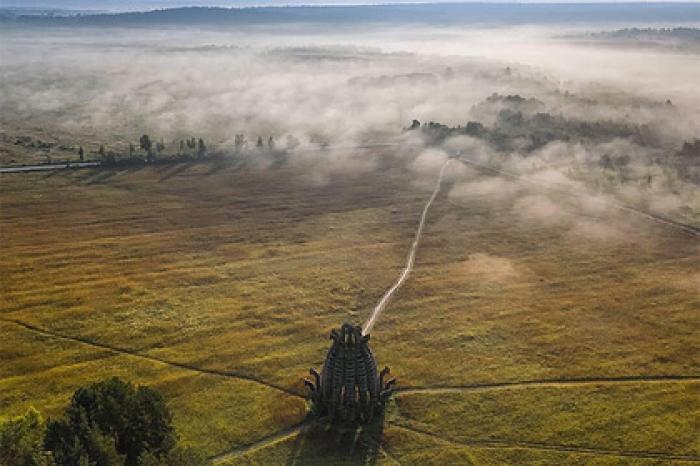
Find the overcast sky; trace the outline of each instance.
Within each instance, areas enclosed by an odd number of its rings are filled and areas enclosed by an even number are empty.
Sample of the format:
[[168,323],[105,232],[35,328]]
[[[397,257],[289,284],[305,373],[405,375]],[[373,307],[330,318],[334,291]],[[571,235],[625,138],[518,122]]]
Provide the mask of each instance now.
[[[251,6],[308,5],[312,4],[317,5],[375,4],[398,3],[433,3],[422,0],[0,0],[0,6],[56,8],[72,9],[109,10],[145,10],[149,9],[188,6],[219,6],[234,7]],[[520,3],[617,3],[630,0],[516,0]],[[698,3],[700,9],[700,0],[689,0],[684,3]],[[458,2],[464,0],[440,0],[440,2],[454,1]],[[493,2],[501,0],[479,0],[483,2]],[[654,0],[657,2],[674,0]]]

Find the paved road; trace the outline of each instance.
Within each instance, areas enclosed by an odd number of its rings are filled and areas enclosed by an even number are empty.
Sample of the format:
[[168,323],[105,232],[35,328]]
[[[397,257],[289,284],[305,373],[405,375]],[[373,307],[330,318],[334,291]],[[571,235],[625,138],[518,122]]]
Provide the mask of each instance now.
[[15,173],[39,171],[43,171],[73,168],[85,168],[99,166],[101,162],[72,162],[70,163],[47,164],[35,165],[19,166],[11,167],[13,166],[0,167],[0,173]]

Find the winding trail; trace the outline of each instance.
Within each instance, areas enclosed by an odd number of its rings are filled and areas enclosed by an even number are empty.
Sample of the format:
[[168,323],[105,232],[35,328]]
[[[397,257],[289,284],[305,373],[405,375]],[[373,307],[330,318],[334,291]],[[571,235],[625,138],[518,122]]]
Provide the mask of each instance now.
[[481,383],[460,385],[434,385],[422,387],[395,387],[394,392],[399,396],[409,394],[435,394],[458,393],[466,391],[487,391],[534,387],[563,387],[597,385],[609,385],[635,383],[640,384],[691,382],[700,382],[700,375],[638,375],[636,376],[602,377],[564,378],[554,379],[538,379],[508,382]]
[[189,364],[166,359],[141,353],[132,349],[122,348],[107,344],[94,341],[84,337],[68,335],[47,330],[31,324],[14,319],[0,318],[1,322],[13,324],[35,333],[51,337],[75,342],[109,351],[113,353],[129,356],[198,373],[241,380],[255,383],[263,385],[299,398],[306,398],[288,388],[272,383],[266,381],[254,376],[233,371],[227,371],[203,368]]
[[393,285],[382,297],[365,323],[362,330],[363,335],[367,334],[371,331],[377,320],[387,305],[393,295],[403,284],[412,270],[415,262],[415,257],[422,234],[428,212],[433,202],[437,196],[440,190],[445,170],[450,161],[450,158],[443,163],[433,192],[423,209],[415,236],[407,258],[405,266],[396,282]]
[[664,460],[671,460],[695,462],[700,462],[700,456],[690,455],[680,455],[669,453],[645,451],[632,451],[597,448],[539,442],[509,440],[499,439],[465,439],[459,440],[438,435],[422,429],[395,422],[389,422],[392,426],[429,437],[445,443],[470,447],[493,448],[529,449],[551,451],[620,457],[641,458]]

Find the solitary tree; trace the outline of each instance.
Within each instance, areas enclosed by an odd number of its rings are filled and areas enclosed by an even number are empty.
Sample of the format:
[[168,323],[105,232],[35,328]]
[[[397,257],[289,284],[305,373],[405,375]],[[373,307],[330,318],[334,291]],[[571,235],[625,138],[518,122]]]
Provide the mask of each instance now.
[[134,155],[135,151],[135,147],[133,143],[130,143],[129,146],[129,156],[131,159]]
[[84,150],[82,146],[80,146],[78,152],[79,158],[81,162],[84,161]]
[[152,143],[150,137],[144,133],[139,140],[140,144],[140,148],[141,148],[146,151],[150,151],[152,146]]
[[198,149],[197,149],[199,157],[203,157],[205,155],[206,151],[206,146],[203,139],[201,138],[199,138],[198,143]]
[[147,161],[150,162],[153,160],[152,147],[152,142],[149,136],[147,135],[142,135],[139,141],[140,142],[140,146],[147,154]]
[[247,148],[248,144],[244,134],[236,134],[234,140],[234,144],[235,150],[236,152],[240,152],[245,149]]
[[274,150],[275,148],[275,143],[273,137],[274,136],[270,136],[268,140],[268,147],[270,150]]

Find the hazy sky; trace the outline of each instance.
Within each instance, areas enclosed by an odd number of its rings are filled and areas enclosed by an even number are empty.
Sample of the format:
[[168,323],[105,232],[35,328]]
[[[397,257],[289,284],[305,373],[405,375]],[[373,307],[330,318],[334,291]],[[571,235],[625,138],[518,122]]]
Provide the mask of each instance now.
[[[27,7],[38,7],[76,9],[111,10],[140,10],[158,8],[189,6],[224,6],[228,7],[272,5],[311,5],[326,4],[331,5],[364,4],[409,3],[433,3],[425,0],[0,0],[0,6]],[[633,0],[518,0],[517,3],[616,3],[625,2]],[[480,2],[491,3],[495,2],[508,3],[508,1],[494,0],[479,0]],[[463,2],[463,0],[440,0],[436,3],[449,2]],[[689,0],[683,3],[696,3],[700,4],[700,0]],[[674,0],[654,0],[654,2],[669,2]]]

